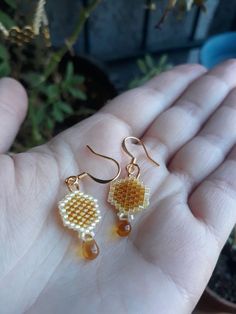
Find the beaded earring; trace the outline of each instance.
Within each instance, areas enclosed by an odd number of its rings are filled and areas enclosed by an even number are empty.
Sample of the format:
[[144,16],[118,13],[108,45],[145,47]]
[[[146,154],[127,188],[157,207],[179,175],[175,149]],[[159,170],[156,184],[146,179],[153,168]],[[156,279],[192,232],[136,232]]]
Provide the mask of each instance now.
[[117,174],[111,179],[105,180],[99,179],[88,173],[84,172],[76,176],[71,176],[66,179],[65,182],[70,192],[59,203],[59,210],[64,226],[65,226],[78,232],[78,236],[82,241],[82,251],[84,258],[92,260],[98,256],[99,252],[99,248],[94,238],[94,230],[97,224],[100,222],[101,218],[100,212],[98,208],[99,206],[97,200],[92,196],[84,193],[80,191],[79,182],[82,179],[87,176],[93,180],[98,183],[104,184],[109,183],[118,178],[120,174],[120,166],[118,162],[114,159],[110,157],[96,153],[92,148],[87,145],[88,149],[93,153],[98,156],[102,157],[114,162],[117,167]]
[[136,214],[147,208],[149,204],[150,190],[143,182],[139,180],[140,174],[140,168],[137,163],[137,159],[131,154],[127,148],[126,144],[128,140],[133,140],[138,144],[142,146],[148,159],[152,162],[157,166],[160,166],[156,161],[151,158],[143,142],[139,139],[133,136],[129,136],[124,139],[122,143],[122,147],[125,152],[131,157],[131,162],[126,166],[126,170],[128,174],[127,178],[115,180],[111,183],[108,198],[108,202],[113,205],[117,209],[118,213],[117,213],[119,220],[117,227],[117,232],[119,236],[123,237],[128,236],[131,231],[131,222]]

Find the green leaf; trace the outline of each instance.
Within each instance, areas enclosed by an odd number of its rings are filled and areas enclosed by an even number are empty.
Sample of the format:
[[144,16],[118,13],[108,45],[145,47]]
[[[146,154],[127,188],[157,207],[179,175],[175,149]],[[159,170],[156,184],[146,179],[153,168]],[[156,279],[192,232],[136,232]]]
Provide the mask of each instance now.
[[70,80],[66,80],[62,81],[60,85],[61,85],[61,89],[65,92],[69,92],[70,94],[70,90],[71,88],[74,89],[78,89],[80,85],[82,85],[84,82],[84,78],[83,76],[79,76],[75,75],[71,77]]
[[167,60],[167,55],[162,55],[159,60],[158,65],[161,66],[166,66]]
[[[34,72],[30,72],[28,73],[22,75],[22,76],[31,87],[34,87],[41,84],[42,80],[42,75]],[[40,91],[40,88],[39,89]]]
[[47,105],[44,101],[40,99],[40,104],[38,108],[37,109],[37,120],[39,124],[39,127],[41,127],[41,124],[44,123],[45,116],[47,115]]
[[133,88],[142,85],[156,75],[172,67],[171,66],[167,61],[167,56],[165,55],[161,56],[158,62],[159,63],[155,63],[153,58],[152,57],[147,55],[144,59],[140,59],[138,60],[139,64],[139,70],[141,66],[142,68],[142,74],[138,77],[134,78],[129,84],[129,88]]
[[74,111],[70,104],[67,103],[62,101],[59,101],[58,100],[57,105],[61,110],[62,111],[68,114],[73,114]]
[[12,18],[2,11],[0,11],[0,20],[6,28],[10,28],[14,26],[15,24],[14,20]]
[[146,55],[145,58],[145,62],[147,66],[151,69],[155,67],[155,65],[153,59],[150,55]]
[[138,59],[137,63],[140,70],[144,75],[148,70],[147,67],[145,63],[142,59]]
[[32,137],[34,142],[39,143],[42,139],[42,135],[40,131],[41,130],[38,125],[38,113],[37,109],[32,101],[32,99],[29,99],[29,115],[32,128]]
[[64,116],[62,112],[58,110],[59,111],[55,110],[54,109],[53,116],[56,122],[63,122],[64,120]]
[[11,72],[11,69],[9,59],[9,55],[7,50],[4,46],[0,44],[0,75],[1,77],[5,76],[9,76]]
[[48,117],[46,121],[46,124],[49,130],[52,130],[53,129],[55,124],[53,120],[52,121],[51,117]]
[[47,89],[47,95],[49,99],[50,103],[52,101],[54,101],[60,97],[60,91],[59,86],[55,84],[52,84],[48,86]]
[[78,75],[74,75],[70,80],[70,84],[76,85],[77,84],[79,85],[84,83],[85,79],[83,76]]
[[16,9],[17,5],[16,6],[16,1],[14,0],[4,0],[6,4],[10,6],[11,8]]
[[60,84],[60,87],[62,91],[63,92],[67,92],[68,90],[69,85],[70,87],[70,83],[69,82],[64,80],[64,82],[63,80]]
[[0,77],[2,77],[9,76],[11,72],[11,71],[10,67],[8,63],[0,63]]
[[69,88],[69,93],[74,97],[77,99],[84,100],[88,99],[87,98],[87,96],[84,92],[77,88],[69,87],[68,90]]
[[3,60],[7,60],[9,59],[9,55],[8,51],[4,45],[0,44],[0,59]]
[[60,101],[53,103],[52,117],[53,117],[55,121],[59,122],[63,122],[65,118],[66,116],[67,118],[67,113],[66,115],[65,110],[62,110],[61,105],[61,101]]
[[74,67],[72,62],[69,62],[67,65],[65,79],[66,81],[70,81],[73,76],[74,72]]

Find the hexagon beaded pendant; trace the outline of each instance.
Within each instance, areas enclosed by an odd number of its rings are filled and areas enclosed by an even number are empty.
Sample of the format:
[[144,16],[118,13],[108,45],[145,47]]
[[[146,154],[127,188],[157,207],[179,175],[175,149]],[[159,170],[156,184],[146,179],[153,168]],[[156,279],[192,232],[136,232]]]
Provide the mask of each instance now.
[[90,260],[94,259],[98,256],[99,252],[99,248],[94,238],[94,229],[101,219],[100,210],[99,212],[97,200],[91,196],[84,193],[80,191],[80,180],[86,177],[88,177],[94,181],[101,184],[106,184],[111,182],[119,177],[120,173],[120,166],[118,162],[114,159],[110,157],[96,153],[91,147],[87,145],[87,147],[91,152],[97,156],[99,156],[111,161],[116,164],[117,168],[117,172],[115,176],[110,179],[103,179],[97,178],[87,172],[83,172],[78,175],[68,177],[65,181],[70,193],[65,196],[59,203],[59,209],[60,213],[64,226],[65,226],[78,232],[79,238],[83,240],[82,247],[82,251],[85,258]]
[[98,208],[97,200],[90,196],[83,193],[84,192],[77,191],[70,193],[59,203],[60,212],[64,225],[69,228],[79,232],[80,234],[92,232],[101,218]]
[[127,236],[131,231],[131,226],[129,221],[133,219],[134,215],[148,207],[149,201],[150,189],[141,182],[138,178],[132,177],[127,177],[127,178],[114,181],[111,185],[108,197],[108,202],[115,206],[118,211],[118,216],[121,221],[118,225],[117,233],[121,236]]
[[134,177],[128,177],[124,179],[117,180],[111,184],[109,193],[108,200],[111,204],[115,206],[115,208],[119,210],[119,217],[133,215],[141,211],[146,208],[149,204],[149,199],[150,189],[144,185],[141,181]]
[[121,237],[128,236],[131,231],[131,226],[130,221],[134,219],[134,215],[140,212],[149,206],[150,189],[146,186],[139,180],[140,172],[140,168],[136,161],[136,157],[133,156],[127,148],[126,144],[127,140],[134,140],[137,144],[142,145],[148,159],[153,162],[156,166],[160,166],[157,162],[151,158],[147,151],[146,147],[143,142],[139,139],[132,136],[128,136],[123,140],[122,145],[124,150],[131,158],[131,162],[127,164],[126,168],[128,175],[125,179],[119,179],[111,183],[108,198],[108,202],[112,204],[118,211],[119,222],[117,226],[117,232]]
[[79,236],[83,241],[83,255],[88,259],[92,259],[96,258],[99,253],[99,249],[93,237],[93,231],[101,219],[100,212],[98,208],[97,200],[91,196],[87,195],[77,190],[68,194],[67,194],[63,200],[59,202],[59,209],[62,220],[65,226],[78,232]]

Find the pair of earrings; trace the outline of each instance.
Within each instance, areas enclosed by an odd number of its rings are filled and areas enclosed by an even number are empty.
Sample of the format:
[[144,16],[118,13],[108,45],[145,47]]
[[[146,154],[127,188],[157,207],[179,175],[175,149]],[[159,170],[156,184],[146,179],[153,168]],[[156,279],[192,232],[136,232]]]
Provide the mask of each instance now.
[[114,159],[110,157],[96,153],[91,147],[87,146],[92,153],[96,155],[107,159],[115,163],[117,167],[117,173],[113,178],[106,180],[97,178],[87,172],[84,172],[76,176],[71,176],[65,180],[65,182],[70,192],[59,203],[59,210],[64,226],[65,226],[78,232],[79,237],[82,241],[82,250],[83,254],[86,259],[93,259],[97,257],[99,253],[99,248],[94,238],[94,229],[101,219],[98,202],[95,198],[80,191],[79,181],[87,176],[96,182],[102,184],[111,183],[108,198],[108,202],[114,206],[118,212],[117,214],[119,219],[117,230],[118,235],[123,237],[128,235],[131,231],[131,220],[133,220],[135,215],[145,209],[149,204],[150,189],[139,180],[140,174],[140,168],[135,157],[130,152],[127,148],[127,141],[132,140],[142,146],[148,159],[158,166],[160,165],[151,158],[145,146],[141,140],[133,136],[129,136],[124,139],[122,143],[123,150],[131,157],[131,161],[126,167],[127,177],[123,179],[119,179],[121,168],[118,162]]

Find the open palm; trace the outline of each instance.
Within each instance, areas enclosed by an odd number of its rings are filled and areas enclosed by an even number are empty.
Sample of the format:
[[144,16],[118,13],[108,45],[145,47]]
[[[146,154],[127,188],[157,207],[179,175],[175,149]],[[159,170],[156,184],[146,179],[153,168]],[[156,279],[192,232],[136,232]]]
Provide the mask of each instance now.
[[[210,277],[221,249],[236,221],[236,109],[236,61],[230,60],[207,73],[200,65],[185,65],[176,67],[160,75],[141,87],[130,91],[113,100],[94,116],[60,134],[47,144],[24,153],[11,156],[5,154],[13,140],[26,111],[26,95],[21,86],[11,79],[4,79],[0,81],[0,193],[0,306],[2,314],[81,313],[85,314],[106,313],[150,314],[155,313],[191,313]],[[116,221],[115,212],[106,201],[109,186],[100,185],[87,178],[82,181],[82,190],[98,199],[102,214],[102,222],[97,228],[96,239],[100,247],[100,255],[93,261],[85,261],[77,255],[78,240],[76,233],[63,228],[58,216],[57,203],[67,192],[63,181],[66,177],[86,171],[105,179],[116,173],[111,162],[93,156],[85,147],[87,143],[98,152],[118,159],[123,169],[130,160],[121,150],[121,140],[128,135],[137,136],[144,141],[151,155],[161,165],[158,169],[146,159],[140,146],[135,145],[131,147],[138,157],[138,161],[141,166],[141,179],[151,190],[150,207],[135,220],[131,235],[127,239],[112,236],[112,227]]]

